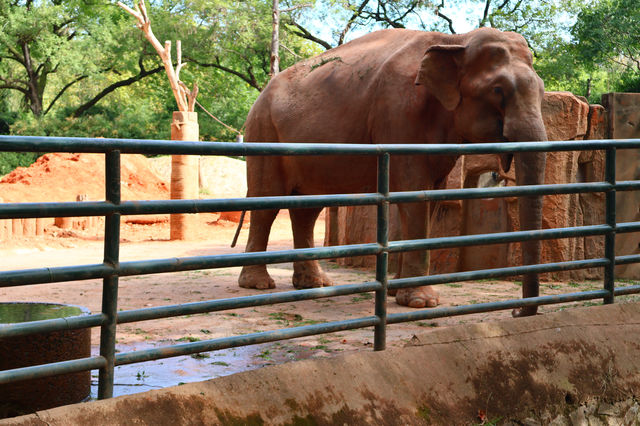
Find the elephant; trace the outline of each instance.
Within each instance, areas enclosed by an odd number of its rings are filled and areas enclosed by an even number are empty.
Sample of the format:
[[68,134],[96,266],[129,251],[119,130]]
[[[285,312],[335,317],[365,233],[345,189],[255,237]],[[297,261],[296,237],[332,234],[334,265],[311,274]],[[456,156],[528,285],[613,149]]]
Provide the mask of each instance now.
[[[273,77],[252,106],[246,121],[245,141],[249,142],[405,144],[547,141],[541,113],[544,84],[533,68],[531,51],[522,35],[489,28],[480,28],[465,34],[454,35],[403,29],[389,29],[373,32],[290,67]],[[246,161],[248,197],[376,192],[376,170],[375,156],[249,156]],[[392,155],[390,166],[390,191],[410,191],[436,189],[453,167],[458,156],[432,155]],[[501,166],[507,171],[514,160],[518,186],[544,183],[545,153],[500,154]],[[403,239],[421,239],[426,237],[429,211],[427,202],[398,204]],[[322,208],[299,208],[290,210],[295,249],[313,247],[313,228]],[[271,226],[279,210],[252,211],[246,252],[266,251]],[[317,261],[294,261],[293,286],[298,289],[333,285]],[[431,286],[399,289],[395,295],[398,304],[416,308],[433,307],[439,305],[439,294]],[[538,196],[522,198],[519,203],[521,230],[541,229],[542,199]],[[243,288],[266,289],[276,287],[265,265],[243,266],[238,282]],[[404,252],[397,277],[428,275],[427,251]],[[540,241],[522,242],[524,265],[540,263]],[[537,274],[528,274],[523,277],[523,297],[532,297],[540,294]],[[537,311],[536,306],[514,310],[514,316],[534,315]]]

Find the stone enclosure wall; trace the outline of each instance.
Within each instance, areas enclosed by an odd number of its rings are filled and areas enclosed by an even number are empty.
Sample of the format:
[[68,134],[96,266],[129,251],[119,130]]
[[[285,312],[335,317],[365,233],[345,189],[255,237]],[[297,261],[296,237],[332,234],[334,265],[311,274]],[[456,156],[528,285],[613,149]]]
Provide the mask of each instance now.
[[[543,115],[549,140],[575,140],[640,137],[640,94],[608,94],[603,97],[604,106],[588,104],[585,99],[566,92],[546,92],[543,104]],[[436,237],[514,231],[519,229],[516,198],[439,202],[435,203],[429,222],[429,236]],[[436,250],[430,252],[430,274],[518,265],[521,256],[519,243]],[[557,228],[604,223],[604,193],[545,196],[543,210],[543,228]],[[375,241],[376,210],[374,206],[332,208],[327,217],[325,245],[350,244]],[[601,181],[604,176],[604,151],[598,151],[548,153],[545,183],[563,183]],[[509,173],[502,172],[495,155],[462,156],[448,177],[445,185],[446,189],[516,184],[513,167]],[[543,262],[555,262],[603,257],[604,237],[586,237],[543,241]],[[617,180],[640,179],[640,150],[619,150],[617,156]],[[639,200],[636,193],[618,193],[618,222],[637,221]],[[549,274],[552,279],[593,279],[602,277],[602,269],[589,269]],[[638,238],[631,234],[621,234],[616,237],[617,254],[639,253]],[[339,258],[339,264],[366,267],[372,267],[375,261],[375,257]],[[401,240],[397,209],[392,205],[390,233],[390,240]],[[631,265],[617,268],[618,277],[636,278],[640,276],[640,266]],[[398,256],[390,258],[390,270],[396,270]]]

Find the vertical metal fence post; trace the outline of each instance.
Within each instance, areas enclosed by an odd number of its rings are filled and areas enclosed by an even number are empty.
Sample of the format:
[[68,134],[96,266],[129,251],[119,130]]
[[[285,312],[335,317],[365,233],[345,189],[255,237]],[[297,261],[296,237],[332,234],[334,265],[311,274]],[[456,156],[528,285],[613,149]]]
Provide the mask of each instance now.
[[374,350],[379,351],[384,350],[386,345],[387,300],[388,274],[388,250],[389,210],[389,172],[390,156],[388,152],[378,156],[378,193],[384,196],[384,200],[377,205],[377,242],[384,250],[376,256],[376,280],[382,284],[382,289],[376,291],[375,308],[375,314],[381,321],[375,326],[374,337]]
[[[616,213],[616,192],[615,187],[606,192],[606,222],[612,229],[605,234],[605,257],[609,260],[609,264],[605,266],[604,275],[604,289],[610,293],[602,300],[606,304],[610,304],[614,302],[614,295],[615,247]],[[605,178],[606,182],[612,185],[616,185],[616,147],[611,147],[606,150],[605,169]]]
[[[101,327],[100,346],[100,355],[106,359],[106,366],[99,371],[98,399],[112,398],[113,394],[115,350],[118,288],[118,275],[115,273],[103,279],[102,312],[107,318],[107,322]],[[120,163],[120,151],[108,151],[105,156],[105,179],[106,201],[119,206],[121,200]],[[120,213],[106,215],[105,222],[104,249],[104,263],[115,268],[119,267]]]

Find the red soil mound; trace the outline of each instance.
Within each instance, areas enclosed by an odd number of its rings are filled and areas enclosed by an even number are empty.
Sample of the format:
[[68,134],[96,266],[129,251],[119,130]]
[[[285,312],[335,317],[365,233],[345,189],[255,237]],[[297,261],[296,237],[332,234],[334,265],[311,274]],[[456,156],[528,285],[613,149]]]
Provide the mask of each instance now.
[[[96,201],[105,200],[105,162],[103,154],[85,154],[54,153],[44,155],[28,168],[19,167],[0,181],[0,199],[5,202],[54,202],[75,201],[78,195],[86,194],[89,200]],[[150,166],[146,157],[138,154],[121,155],[122,200],[140,200],[169,199],[168,185],[157,176]]]

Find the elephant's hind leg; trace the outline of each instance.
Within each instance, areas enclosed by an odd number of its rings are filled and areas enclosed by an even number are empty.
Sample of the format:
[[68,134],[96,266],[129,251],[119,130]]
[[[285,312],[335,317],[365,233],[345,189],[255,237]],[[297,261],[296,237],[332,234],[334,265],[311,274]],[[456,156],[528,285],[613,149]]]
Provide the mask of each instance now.
[[[245,252],[255,252],[266,251],[270,230],[279,210],[257,210],[251,212],[249,238]],[[265,289],[275,288],[275,283],[268,273],[266,265],[248,265],[243,267],[238,280],[239,286],[244,288]]]
[[[313,234],[314,226],[322,208],[309,208],[305,209],[290,209],[290,214],[294,239],[294,248],[310,248],[314,247],[314,241]],[[316,260],[294,262],[294,273],[292,279],[294,287],[298,289],[319,287],[332,285],[332,283],[320,266]]]

